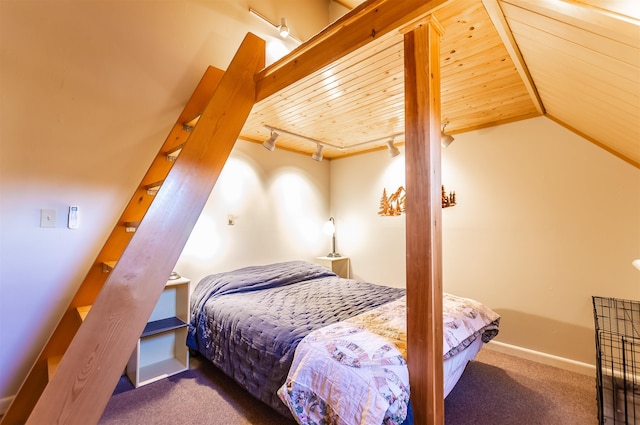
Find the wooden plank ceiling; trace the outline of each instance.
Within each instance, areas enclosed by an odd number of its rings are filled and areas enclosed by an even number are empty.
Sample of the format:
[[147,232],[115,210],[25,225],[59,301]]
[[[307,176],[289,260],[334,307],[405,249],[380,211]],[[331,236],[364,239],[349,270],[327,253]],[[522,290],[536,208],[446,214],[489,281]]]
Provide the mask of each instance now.
[[[541,115],[545,115],[640,168],[640,8],[635,0],[452,0],[433,14],[445,29],[441,42],[442,123],[447,123],[445,133],[453,134]],[[277,148],[291,150],[311,155],[316,149],[315,139],[325,144],[323,152],[325,158],[338,158],[384,148],[394,135],[396,144],[404,143],[403,37],[398,31],[384,36],[351,54],[256,104],[241,134],[241,138],[261,143],[270,136],[268,126],[287,131],[278,131]],[[344,4],[355,7],[360,0],[340,0]]]

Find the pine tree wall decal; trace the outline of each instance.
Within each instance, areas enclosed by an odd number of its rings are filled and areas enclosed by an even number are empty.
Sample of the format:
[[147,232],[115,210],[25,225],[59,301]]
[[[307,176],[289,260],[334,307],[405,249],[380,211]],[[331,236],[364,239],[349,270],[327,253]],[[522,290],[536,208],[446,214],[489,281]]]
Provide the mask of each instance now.
[[[398,216],[406,213],[406,191],[403,186],[400,186],[394,193],[388,196],[387,193],[386,188],[383,188],[383,192],[380,202],[378,214],[382,216]],[[456,205],[456,196],[455,192],[446,193],[444,186],[442,186],[442,209]]]
[[390,215],[389,212],[390,209],[389,202],[386,191],[386,189],[383,189],[383,193],[381,198],[380,201],[380,208],[378,214],[382,216],[386,216]]

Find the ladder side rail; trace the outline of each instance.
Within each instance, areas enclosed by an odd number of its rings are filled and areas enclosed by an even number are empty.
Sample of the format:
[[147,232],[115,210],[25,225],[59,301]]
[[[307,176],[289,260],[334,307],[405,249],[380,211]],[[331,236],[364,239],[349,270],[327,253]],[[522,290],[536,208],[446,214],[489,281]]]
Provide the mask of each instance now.
[[223,71],[210,66],[206,71],[159,151],[142,181],[129,202],[88,272],[79,286],[73,299],[35,361],[0,423],[11,425],[25,422],[48,383],[47,358],[63,355],[80,325],[76,311],[78,307],[92,304],[107,278],[108,274],[102,272],[102,262],[119,258],[134,234],[126,232],[122,224],[132,217],[142,217],[149,207],[153,198],[145,195],[144,184],[151,179],[148,174],[156,172],[155,167],[162,166],[167,174],[173,163],[163,160],[165,152],[170,150],[177,144],[183,143],[191,134],[184,129],[184,123],[200,113],[206,106],[223,75]]
[[45,389],[26,424],[56,423],[77,424],[97,423],[117,383],[133,349],[200,214],[255,102],[255,88],[254,75],[265,66],[265,42],[252,34],[247,34],[186,144],[116,266],[109,275],[93,306],[64,356],[53,379]]

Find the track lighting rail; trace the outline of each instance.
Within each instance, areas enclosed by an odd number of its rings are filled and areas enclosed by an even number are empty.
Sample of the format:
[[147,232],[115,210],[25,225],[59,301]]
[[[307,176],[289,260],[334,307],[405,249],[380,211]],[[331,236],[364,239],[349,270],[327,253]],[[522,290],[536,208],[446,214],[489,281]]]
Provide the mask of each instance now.
[[306,140],[315,144],[340,150],[345,150],[345,147],[318,140],[313,138],[296,133],[283,129],[267,125],[263,126],[272,132],[275,131],[279,133],[285,134]]
[[[275,147],[276,140],[280,133],[296,137],[316,144],[316,151],[312,157],[318,161],[322,160],[322,148],[327,147],[343,151],[362,146],[376,143],[385,142],[391,157],[397,156],[400,152],[394,144],[395,137],[404,136],[404,132],[395,133],[388,136],[358,143],[347,146],[340,146],[327,142],[318,140],[304,135],[280,128],[268,125],[263,126],[270,131],[270,138],[266,140],[263,144],[268,150],[273,151]],[[453,141],[453,137],[444,133],[444,129],[449,122],[445,122],[441,134],[441,145],[444,149]]]

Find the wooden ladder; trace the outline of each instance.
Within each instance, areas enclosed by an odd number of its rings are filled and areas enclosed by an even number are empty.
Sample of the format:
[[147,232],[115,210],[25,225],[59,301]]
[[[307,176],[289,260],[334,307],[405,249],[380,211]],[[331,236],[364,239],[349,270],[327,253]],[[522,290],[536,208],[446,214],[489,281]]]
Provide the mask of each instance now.
[[212,67],[208,68],[82,283],[2,420],[1,425],[26,424],[94,424],[98,422],[156,303],[212,190],[256,99],[254,75],[265,66],[265,42],[252,34],[247,34],[226,72]]

